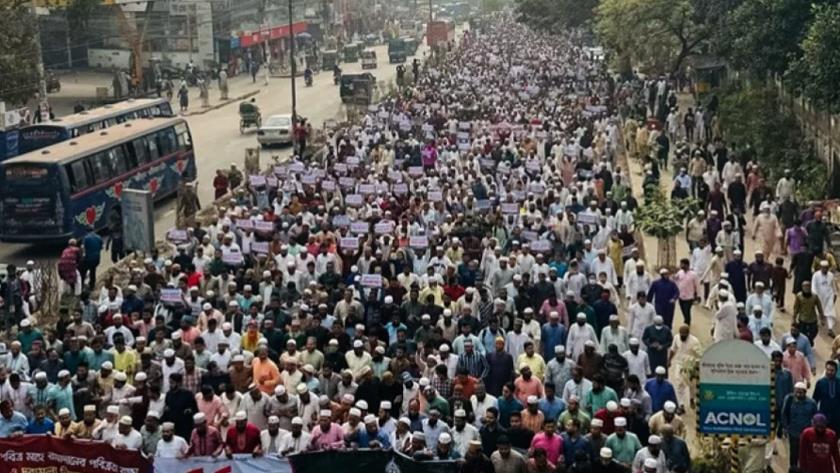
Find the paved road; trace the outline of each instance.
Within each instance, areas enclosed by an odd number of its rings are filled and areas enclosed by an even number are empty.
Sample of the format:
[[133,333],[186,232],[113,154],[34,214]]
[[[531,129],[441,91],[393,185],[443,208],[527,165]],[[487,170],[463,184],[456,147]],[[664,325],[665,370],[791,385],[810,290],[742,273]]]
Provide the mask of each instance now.
[[[237,163],[240,169],[244,168],[244,149],[257,146],[254,128],[240,135],[238,127],[238,108],[235,103],[206,113],[187,117],[192,132],[197,161],[199,198],[204,203],[210,203],[213,197],[212,180],[217,169],[230,167],[230,163]],[[309,119],[314,127],[320,127],[325,120],[339,117],[342,111],[338,89],[334,84],[331,71],[324,71],[315,75],[313,87],[305,87],[302,78],[297,79],[297,108],[298,114]],[[271,78],[268,86],[264,86],[264,79],[260,76],[253,85],[249,79],[234,78],[229,96],[233,97],[256,90],[260,91],[256,99],[264,117],[274,114],[291,113],[291,84],[289,78]],[[0,263],[12,263],[20,265],[29,259],[55,259],[60,251],[60,246],[2,243],[0,247]],[[155,227],[156,235],[160,239],[175,223],[174,198],[157,204],[155,215],[156,221]],[[396,65],[387,64],[387,46],[376,46],[379,68],[367,70],[376,76],[378,82],[389,83],[395,81]],[[273,148],[262,153],[261,163],[268,163],[272,155],[289,156],[292,150],[288,147]],[[340,64],[344,73],[362,72],[360,63]],[[192,89],[191,110],[198,106],[197,89]],[[218,99],[218,89],[210,91],[211,105]],[[103,261],[110,261],[110,256],[103,254]],[[421,57],[424,49],[420,48],[416,57]]]

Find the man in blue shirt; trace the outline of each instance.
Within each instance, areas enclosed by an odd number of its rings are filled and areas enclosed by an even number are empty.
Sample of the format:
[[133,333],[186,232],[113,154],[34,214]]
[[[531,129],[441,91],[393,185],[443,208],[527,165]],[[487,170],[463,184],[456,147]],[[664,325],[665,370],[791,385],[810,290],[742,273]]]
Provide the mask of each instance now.
[[544,414],[544,419],[557,419],[559,416],[566,408],[565,402],[561,399],[555,396],[556,392],[556,387],[554,383],[550,382],[546,382],[544,385],[545,397],[539,401],[538,409]]
[[46,416],[46,407],[42,405],[36,407],[33,421],[28,424],[25,432],[26,434],[45,435],[49,435],[53,433],[54,429],[54,422]]
[[356,442],[359,448],[366,448],[388,450],[391,448],[389,437],[386,433],[380,430],[378,424],[378,419],[373,415],[368,414],[364,419],[365,427],[366,428],[357,430]]
[[543,354],[544,360],[549,360],[553,358],[555,346],[564,345],[566,341],[567,333],[566,327],[559,322],[559,316],[558,312],[552,311],[549,315],[549,321],[544,324],[541,329],[541,340],[543,347]]
[[82,239],[83,255],[79,273],[83,283],[87,274],[90,277],[89,286],[92,290],[95,286],[96,274],[96,270],[100,262],[101,254],[104,244],[103,240],[94,230],[93,226],[90,226],[88,234]]
[[10,400],[3,400],[0,404],[0,438],[5,438],[18,437],[24,434],[28,426],[28,422],[25,416],[19,412],[14,411],[12,403]]
[[645,391],[651,396],[652,404],[652,412],[657,412],[662,410],[666,401],[671,401],[678,405],[673,385],[669,381],[665,379],[666,369],[662,366],[658,366],[655,371],[655,378],[648,380],[645,386]]

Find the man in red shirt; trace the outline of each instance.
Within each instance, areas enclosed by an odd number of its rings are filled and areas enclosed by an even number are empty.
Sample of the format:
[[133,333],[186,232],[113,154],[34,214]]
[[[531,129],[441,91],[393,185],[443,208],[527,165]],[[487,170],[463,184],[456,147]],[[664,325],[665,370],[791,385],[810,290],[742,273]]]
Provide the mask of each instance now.
[[235,416],[235,424],[228,428],[227,436],[225,444],[225,454],[229,459],[234,454],[252,453],[256,457],[262,455],[260,429],[247,421],[247,415],[245,411],[238,411]]
[[827,420],[824,415],[817,413],[812,420],[812,426],[803,431],[800,438],[799,465],[799,471],[810,473],[840,473],[840,451],[838,450],[837,435],[833,430],[826,428]]

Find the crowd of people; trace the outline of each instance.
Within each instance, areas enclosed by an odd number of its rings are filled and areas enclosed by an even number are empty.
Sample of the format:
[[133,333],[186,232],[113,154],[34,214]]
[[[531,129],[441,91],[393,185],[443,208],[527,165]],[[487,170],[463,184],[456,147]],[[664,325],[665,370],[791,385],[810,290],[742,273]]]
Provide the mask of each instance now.
[[[28,315],[30,275],[7,278],[1,289],[8,310],[21,316],[14,339],[0,345],[0,438],[37,434],[102,441],[152,457],[289,454],[332,449],[392,449],[417,459],[455,460],[464,473],[684,473],[692,470],[683,415],[694,406],[690,379],[704,348],[691,329],[692,311],[701,301],[714,312],[714,341],[740,338],[758,344],[775,363],[778,430],[789,438],[792,465],[810,473],[834,472],[840,465],[835,433],[840,426],[840,394],[832,361],[810,399],[807,394],[816,366],[813,344],[822,320],[832,336],[835,261],[825,252],[828,230],[820,210],[811,207],[790,220],[786,203],[795,202],[794,181],[787,176],[757,205],[748,230],[736,187],[746,182],[754,200],[765,183],[751,161],[745,168],[712,133],[687,134],[691,171],[675,173],[674,184],[706,205],[685,227],[691,254],[674,274],[662,267],[655,278],[640,257],[628,171],[616,161],[621,148],[646,162],[648,178],[661,179],[670,144],[690,130],[671,130],[673,103],[667,82],[617,82],[576,34],[544,36],[501,16],[428,60],[415,83],[366,114],[360,124],[332,135],[324,163],[292,160],[265,176],[239,176],[230,200],[207,225],[195,224],[173,243],[173,256],[152,255],[132,267],[125,283],[107,280],[97,288],[83,275],[62,290],[80,295],[73,305],[62,309],[57,326],[38,327]],[[795,298],[791,331],[774,342],[772,324],[783,313],[787,269],[771,255],[791,255]],[[743,261],[744,239],[748,234],[762,241],[752,263]],[[98,261],[101,241],[75,250],[86,261]],[[668,126],[652,131],[640,119],[659,115]],[[697,176],[712,189],[705,196]],[[724,168],[700,165],[716,159]],[[683,324],[674,324],[679,305]]]

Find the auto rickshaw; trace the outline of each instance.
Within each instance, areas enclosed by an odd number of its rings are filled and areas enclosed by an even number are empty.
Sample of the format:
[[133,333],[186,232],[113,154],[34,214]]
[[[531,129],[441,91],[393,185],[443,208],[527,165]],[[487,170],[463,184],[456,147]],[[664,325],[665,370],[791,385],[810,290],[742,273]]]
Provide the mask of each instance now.
[[365,36],[365,46],[369,47],[373,47],[377,44],[379,39],[377,35],[373,34],[369,34]]
[[372,49],[364,49],[360,55],[361,59],[362,69],[377,69],[377,61],[376,52]]
[[358,43],[350,43],[352,44],[345,45],[342,51],[343,55],[343,61],[347,63],[354,63],[359,61],[359,55],[361,48]]
[[332,70],[339,62],[339,56],[337,50],[326,50],[321,53],[321,70]]
[[343,104],[365,105],[369,105],[373,102],[376,85],[376,78],[370,73],[363,73],[361,74],[346,74],[341,77],[340,84],[340,96]]
[[418,47],[418,43],[416,39],[412,37],[406,37],[405,40],[406,56],[413,56],[416,54]]
[[252,98],[250,102],[244,101],[239,104],[240,123],[239,128],[240,134],[243,134],[245,129],[252,126],[257,128],[261,127],[262,122],[261,119],[261,114],[259,108],[255,103],[255,99]]

